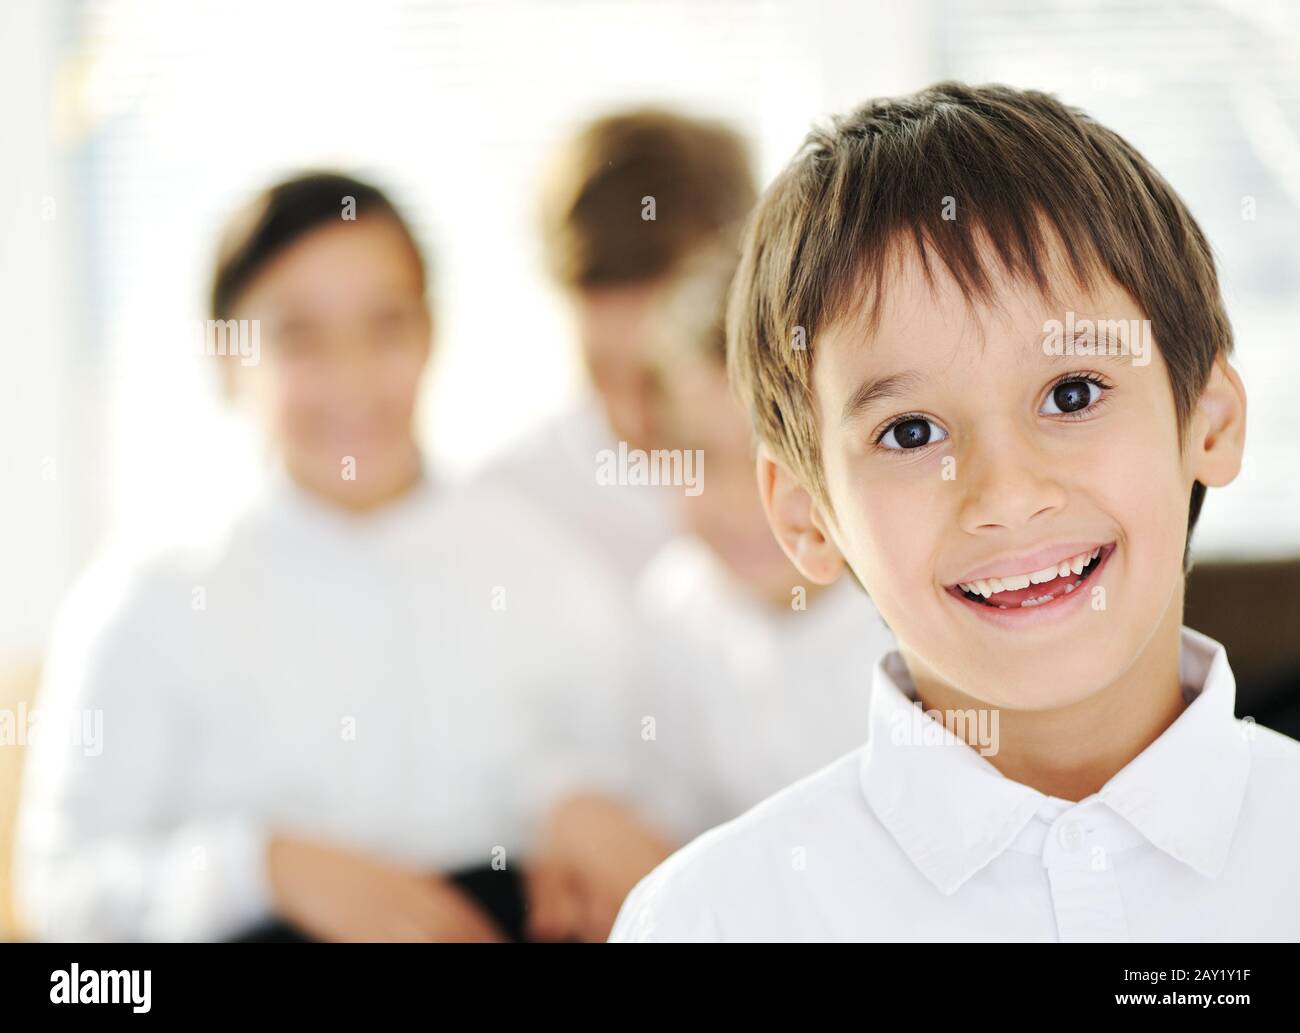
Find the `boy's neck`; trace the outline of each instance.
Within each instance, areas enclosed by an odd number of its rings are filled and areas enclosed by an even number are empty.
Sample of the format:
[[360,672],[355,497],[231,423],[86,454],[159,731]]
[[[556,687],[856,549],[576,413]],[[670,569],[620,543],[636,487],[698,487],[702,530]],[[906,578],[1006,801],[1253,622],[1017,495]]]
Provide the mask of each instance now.
[[[1047,711],[1027,711],[1004,708],[999,711],[998,750],[986,758],[1005,777],[1062,800],[1077,802],[1099,791],[1107,782],[1148,747],[1173,723],[1186,707],[1179,676],[1182,602],[1181,591],[1170,606],[1162,623],[1131,667],[1100,692],[1069,706]],[[925,710],[976,710],[986,705],[950,686],[922,676],[915,688]],[[915,681],[919,667],[909,659],[909,669]]]

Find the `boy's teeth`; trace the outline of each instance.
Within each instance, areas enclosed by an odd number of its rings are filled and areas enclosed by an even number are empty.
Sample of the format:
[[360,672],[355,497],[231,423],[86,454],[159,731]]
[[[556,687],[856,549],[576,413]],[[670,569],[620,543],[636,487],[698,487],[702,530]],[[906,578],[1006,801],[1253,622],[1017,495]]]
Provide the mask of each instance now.
[[[1083,569],[1099,556],[1102,547],[1098,547],[1089,554],[1081,554],[1063,561],[1058,564],[1027,574],[1013,575],[977,580],[957,585],[961,590],[980,595],[987,599],[993,594],[1024,589],[1031,584],[1043,584],[1060,577],[1077,576],[1081,574]],[[1038,600],[1026,603],[1032,605],[1050,597],[1045,596]]]
[[1054,579],[1061,575],[1056,565],[1032,572],[1028,577],[1031,583],[1036,584],[1040,584]]

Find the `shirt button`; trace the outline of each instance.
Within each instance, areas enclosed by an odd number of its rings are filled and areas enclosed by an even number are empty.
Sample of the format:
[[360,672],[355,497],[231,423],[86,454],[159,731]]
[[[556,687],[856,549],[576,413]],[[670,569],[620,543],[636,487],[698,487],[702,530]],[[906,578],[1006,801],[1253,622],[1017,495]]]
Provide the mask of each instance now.
[[1079,822],[1072,820],[1063,824],[1058,831],[1058,839],[1063,848],[1069,851],[1077,851],[1083,843],[1083,831]]

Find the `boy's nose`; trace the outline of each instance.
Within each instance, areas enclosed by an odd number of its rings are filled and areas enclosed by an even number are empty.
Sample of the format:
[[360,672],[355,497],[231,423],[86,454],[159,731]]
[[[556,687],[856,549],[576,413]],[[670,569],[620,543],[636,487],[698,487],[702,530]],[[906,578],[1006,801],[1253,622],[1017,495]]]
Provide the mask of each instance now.
[[957,469],[956,486],[962,494],[959,517],[960,527],[969,534],[980,534],[998,530],[1016,530],[1063,507],[1067,496],[1060,470],[1049,457],[1014,435],[1005,434],[974,449],[965,458],[965,470]]

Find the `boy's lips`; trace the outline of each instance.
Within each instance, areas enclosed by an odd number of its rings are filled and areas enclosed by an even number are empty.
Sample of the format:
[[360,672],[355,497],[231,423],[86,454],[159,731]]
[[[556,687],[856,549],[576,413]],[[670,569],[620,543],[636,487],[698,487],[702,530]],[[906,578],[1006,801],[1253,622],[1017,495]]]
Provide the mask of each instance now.
[[[1014,626],[1023,626],[1024,622],[1036,623],[1068,611],[1076,593],[1080,598],[1087,593],[1077,591],[1102,568],[1115,550],[1115,542],[1079,548],[1074,545],[1026,554],[1019,559],[1012,557],[1012,566],[1000,561],[1004,576],[976,577],[947,586],[945,590],[965,607],[988,619]],[[1015,572],[1027,562],[1043,564],[1034,570],[1021,574]],[[994,568],[983,567],[973,573],[978,574]],[[1060,555],[1059,562],[1043,558]]]

